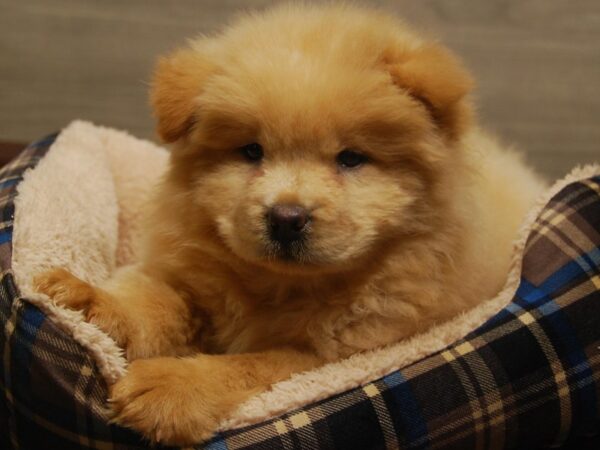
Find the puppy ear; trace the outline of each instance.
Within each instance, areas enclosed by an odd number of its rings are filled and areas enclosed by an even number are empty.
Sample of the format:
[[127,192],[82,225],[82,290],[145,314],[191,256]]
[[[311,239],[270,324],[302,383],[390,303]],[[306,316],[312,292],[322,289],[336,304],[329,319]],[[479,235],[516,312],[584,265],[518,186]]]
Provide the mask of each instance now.
[[428,45],[395,55],[393,51],[386,54],[383,58],[395,84],[408,90],[409,94],[419,100],[427,107],[440,129],[449,136],[455,138],[465,129],[470,119],[471,108],[465,98],[472,89],[474,84],[473,80],[456,57],[448,51],[436,45]]
[[195,122],[197,107],[196,99],[201,93],[202,86],[213,70],[213,65],[198,51],[190,49],[183,49],[169,56],[159,59],[155,69],[151,90],[151,104],[158,122],[157,129],[159,136],[166,142],[173,142],[187,134]]

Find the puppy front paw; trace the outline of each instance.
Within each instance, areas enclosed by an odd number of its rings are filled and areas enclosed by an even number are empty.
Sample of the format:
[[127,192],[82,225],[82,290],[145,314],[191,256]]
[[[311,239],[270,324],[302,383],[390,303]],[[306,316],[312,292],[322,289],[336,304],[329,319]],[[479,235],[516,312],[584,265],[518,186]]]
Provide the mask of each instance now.
[[232,396],[218,382],[218,374],[210,373],[210,365],[204,366],[194,359],[181,359],[169,357],[135,360],[128,368],[128,373],[110,389],[110,403],[115,415],[112,422],[134,429],[152,441],[169,445],[190,445],[210,438],[214,433],[220,420],[233,408]]
[[45,294],[51,298],[57,303],[72,309],[81,310],[87,310],[95,297],[95,289],[89,284],[72,275],[69,271],[61,268],[56,268],[41,273],[34,277],[33,282],[34,287],[37,292]]
[[86,321],[97,326],[114,339],[117,344],[124,348],[131,343],[132,329],[136,328],[130,325],[122,318],[116,303],[111,301],[106,293],[73,275],[68,270],[57,268],[38,274],[32,281],[37,292],[45,294],[54,300],[59,305],[82,312]]

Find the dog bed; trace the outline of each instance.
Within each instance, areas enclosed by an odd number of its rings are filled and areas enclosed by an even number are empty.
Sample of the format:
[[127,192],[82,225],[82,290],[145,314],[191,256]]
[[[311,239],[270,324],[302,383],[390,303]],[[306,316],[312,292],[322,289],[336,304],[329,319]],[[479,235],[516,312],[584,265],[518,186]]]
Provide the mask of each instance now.
[[[512,268],[505,286],[497,296],[419,336],[296,376],[249,400],[220,426],[220,431],[211,441],[196,444],[197,449],[297,449],[444,448],[468,449],[566,447],[582,448],[600,429],[600,165],[577,168],[545,193],[526,219],[515,245]],[[117,345],[97,328],[83,321],[80,313],[63,309],[32,290],[31,275],[52,266],[61,266],[94,283],[108,277],[114,268],[135,260],[139,218],[151,188],[167,166],[167,151],[122,132],[75,121],[61,132],[29,145],[15,160],[0,171],[0,325],[0,449],[135,449],[151,447],[134,432],[109,423],[106,407],[107,385],[126,373],[126,361]]]

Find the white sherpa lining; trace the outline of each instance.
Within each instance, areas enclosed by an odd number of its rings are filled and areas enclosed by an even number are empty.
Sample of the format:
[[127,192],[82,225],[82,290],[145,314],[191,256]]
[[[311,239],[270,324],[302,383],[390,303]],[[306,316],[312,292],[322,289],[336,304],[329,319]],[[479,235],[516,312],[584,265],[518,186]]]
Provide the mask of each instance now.
[[[59,325],[90,351],[107,382],[112,383],[126,372],[126,363],[122,352],[110,337],[92,325],[85,322],[81,314],[55,305],[49,298],[33,292],[31,280],[33,275],[51,267],[65,267],[85,280],[95,283],[108,277],[115,267],[135,260],[135,242],[139,232],[139,219],[152,187],[167,167],[168,152],[149,142],[137,139],[123,132],[76,121],[65,128],[36,168],[27,172],[19,186],[15,206],[13,245],[13,271],[22,296],[42,309]],[[596,164],[575,169],[541,196],[526,218],[514,246],[512,265],[506,284],[497,296],[460,315],[421,334],[391,346],[355,355],[348,359],[297,375],[274,385],[270,390],[250,399],[220,426],[222,430],[259,422],[284,412],[367,383],[442,349],[480,325],[506,305],[511,299],[519,283],[522,252],[535,219],[548,200],[569,183],[600,174],[600,165]]]

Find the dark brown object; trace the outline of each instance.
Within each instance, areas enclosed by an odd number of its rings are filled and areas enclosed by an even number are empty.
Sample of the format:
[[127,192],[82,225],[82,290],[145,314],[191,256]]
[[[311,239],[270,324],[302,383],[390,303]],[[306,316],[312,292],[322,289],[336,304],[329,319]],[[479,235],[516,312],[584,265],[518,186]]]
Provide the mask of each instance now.
[[14,142],[10,142],[0,141],[0,168],[6,164],[14,158],[19,152],[25,148],[26,144]]

